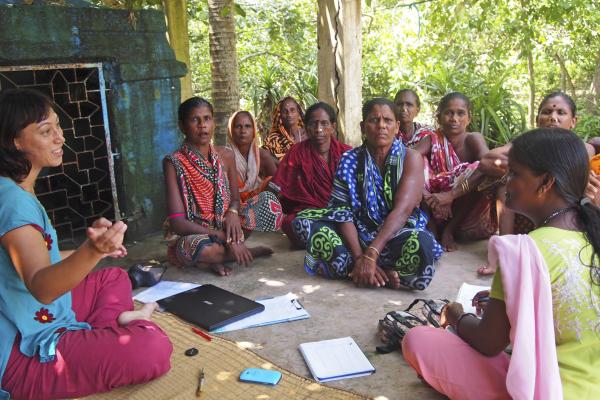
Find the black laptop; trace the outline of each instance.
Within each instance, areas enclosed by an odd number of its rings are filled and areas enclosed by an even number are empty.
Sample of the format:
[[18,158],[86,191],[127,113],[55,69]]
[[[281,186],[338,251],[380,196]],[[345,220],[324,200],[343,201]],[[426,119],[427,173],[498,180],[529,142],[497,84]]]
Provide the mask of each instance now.
[[264,305],[238,295],[210,284],[206,284],[190,290],[159,300],[158,303],[162,308],[176,315],[186,321],[197,325],[209,331],[211,331],[254,314],[264,311]]

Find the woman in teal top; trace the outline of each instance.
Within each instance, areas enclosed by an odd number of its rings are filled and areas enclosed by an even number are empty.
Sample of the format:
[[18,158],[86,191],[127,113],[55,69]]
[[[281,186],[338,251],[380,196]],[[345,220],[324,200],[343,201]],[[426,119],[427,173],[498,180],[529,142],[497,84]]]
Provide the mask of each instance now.
[[[546,316],[533,301],[534,317],[542,321],[553,320],[554,334],[550,343],[556,343],[556,357],[563,393],[551,393],[557,398],[584,400],[600,399],[600,209],[584,196],[589,174],[588,156],[583,142],[569,130],[557,128],[543,128],[524,133],[513,141],[508,160],[509,173],[506,188],[507,206],[531,219],[537,227],[529,235],[543,260],[549,277],[551,303]],[[519,280],[509,287],[504,282],[507,276],[514,276],[517,268],[528,269],[534,261],[524,265],[504,261],[494,276],[489,302],[481,320],[471,314],[465,314],[460,303],[451,303],[441,315],[453,327],[459,337],[441,330],[432,330],[426,327],[413,329],[404,337],[403,350],[406,359],[428,383],[448,397],[465,399],[510,398],[507,389],[507,370],[510,360],[523,357],[524,351],[532,357],[536,349],[514,349],[511,359],[503,352],[519,326],[529,326],[531,320],[516,319],[520,323],[511,325],[507,312],[519,297],[515,293],[525,280]],[[545,379],[532,372],[532,380]],[[543,278],[530,285],[535,287]],[[503,296],[510,291],[514,296]],[[534,335],[542,335],[537,330]]]
[[134,312],[131,297],[131,286],[126,273],[117,267],[91,272],[98,261],[107,256],[122,256],[126,253],[122,243],[126,226],[121,222],[112,223],[101,217],[87,231],[88,240],[73,252],[59,252],[56,234],[44,209],[35,196],[34,189],[35,181],[42,168],[61,166],[64,140],[58,118],[49,99],[34,90],[9,89],[0,93],[0,338],[0,399],[13,398],[43,399],[77,397],[105,391],[121,385],[144,382],[165,373],[170,367],[171,344],[165,334],[149,320],[153,304]]

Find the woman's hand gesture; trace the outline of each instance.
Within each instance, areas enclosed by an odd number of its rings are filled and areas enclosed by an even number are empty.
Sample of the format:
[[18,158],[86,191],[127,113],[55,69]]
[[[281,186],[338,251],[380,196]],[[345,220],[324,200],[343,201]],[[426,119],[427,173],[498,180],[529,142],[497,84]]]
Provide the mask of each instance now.
[[101,218],[93,222],[92,226],[87,228],[86,234],[88,238],[88,242],[92,249],[102,255],[102,257],[111,256],[124,257],[127,253],[125,248],[123,245],[124,234],[128,226],[121,221],[113,223],[105,218]]

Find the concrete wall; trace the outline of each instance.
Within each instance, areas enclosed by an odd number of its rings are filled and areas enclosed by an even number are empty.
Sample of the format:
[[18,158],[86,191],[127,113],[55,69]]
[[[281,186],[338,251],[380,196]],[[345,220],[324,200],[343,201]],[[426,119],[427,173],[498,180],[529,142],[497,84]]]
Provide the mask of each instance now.
[[166,39],[165,17],[162,12],[148,10],[131,12],[124,10],[51,6],[17,6],[0,4],[0,65],[15,65],[65,64],[91,62],[102,63],[107,85],[110,89],[107,95],[108,111],[113,149],[121,154],[115,161],[119,206],[129,225],[128,237],[137,238],[149,232],[160,229],[165,213],[165,198],[161,162],[163,156],[177,148],[181,140],[177,127],[177,108],[180,102],[180,78],[186,74],[185,64],[177,61]]

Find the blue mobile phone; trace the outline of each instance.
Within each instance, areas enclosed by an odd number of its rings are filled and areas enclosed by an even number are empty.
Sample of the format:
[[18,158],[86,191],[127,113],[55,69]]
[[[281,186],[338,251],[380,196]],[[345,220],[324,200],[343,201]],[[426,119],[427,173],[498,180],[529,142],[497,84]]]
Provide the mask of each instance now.
[[269,385],[276,385],[280,380],[282,376],[281,372],[272,370],[268,370],[255,368],[250,368],[243,370],[239,377],[240,381],[247,382],[264,384]]

